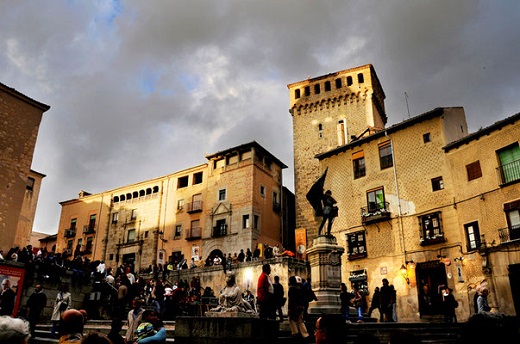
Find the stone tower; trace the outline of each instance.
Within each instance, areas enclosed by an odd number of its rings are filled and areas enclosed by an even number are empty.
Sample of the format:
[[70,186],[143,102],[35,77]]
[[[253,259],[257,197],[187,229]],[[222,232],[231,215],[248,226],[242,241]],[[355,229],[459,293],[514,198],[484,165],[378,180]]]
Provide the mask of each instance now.
[[[293,121],[294,177],[296,205],[296,228],[305,228],[307,233],[307,246],[317,234],[320,218],[315,218],[314,211],[306,199],[306,195],[309,189],[322,173],[316,155],[338,147],[364,136],[384,129],[387,119],[384,106],[385,95],[372,64],[362,66],[308,79],[288,85],[290,97],[290,111]],[[329,186],[325,180],[325,187],[331,189],[334,193],[334,186]]]

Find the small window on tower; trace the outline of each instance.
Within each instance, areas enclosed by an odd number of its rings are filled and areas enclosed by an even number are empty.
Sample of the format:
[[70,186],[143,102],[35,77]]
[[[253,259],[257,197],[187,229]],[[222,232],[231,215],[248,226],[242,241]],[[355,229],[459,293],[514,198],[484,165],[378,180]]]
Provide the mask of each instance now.
[[324,85],[325,87],[325,91],[331,91],[331,83],[330,81],[326,81]]

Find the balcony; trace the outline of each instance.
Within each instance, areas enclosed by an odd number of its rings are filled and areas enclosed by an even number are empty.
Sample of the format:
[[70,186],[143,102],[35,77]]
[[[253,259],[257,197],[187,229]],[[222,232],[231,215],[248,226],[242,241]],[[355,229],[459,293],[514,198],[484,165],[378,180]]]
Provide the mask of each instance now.
[[215,226],[213,228],[213,237],[221,237],[226,235],[227,233],[227,224],[223,224],[225,225],[221,225]]
[[505,185],[510,183],[515,182],[520,180],[520,160],[517,160],[510,163],[504,164],[496,168],[499,181],[499,185]]
[[67,238],[71,238],[76,236],[76,230],[75,228],[73,229],[69,229],[65,230],[65,232],[64,237]]
[[369,224],[388,220],[391,218],[391,214],[389,210],[389,202],[384,202],[384,207],[375,208],[369,207],[362,207],[361,210],[362,224]]
[[83,234],[90,234],[95,233],[94,226],[93,226],[88,225],[84,226],[83,230]]
[[185,210],[189,213],[193,213],[200,212],[202,211],[202,201],[193,201],[195,202],[187,203],[187,210]]
[[520,239],[520,225],[516,225],[514,226],[503,228],[498,230],[501,244],[503,244],[511,242]]
[[185,239],[188,240],[192,240],[199,239],[201,238],[202,228],[200,227],[191,227],[193,228],[186,229],[186,234]]
[[422,236],[420,239],[420,245],[422,246],[426,246],[440,243],[444,243],[446,240],[444,236],[444,233],[438,233],[438,234]]
[[349,252],[347,253],[347,257],[349,261],[359,259],[368,257],[367,256],[367,252],[365,251],[363,252],[357,252],[359,253]]

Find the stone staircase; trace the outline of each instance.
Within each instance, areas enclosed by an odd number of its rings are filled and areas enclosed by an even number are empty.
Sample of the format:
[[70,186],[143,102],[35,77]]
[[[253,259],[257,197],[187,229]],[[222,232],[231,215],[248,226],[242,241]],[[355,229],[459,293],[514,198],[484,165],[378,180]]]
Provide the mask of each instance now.
[[[451,344],[457,343],[461,330],[461,324],[446,324],[438,322],[404,323],[389,323],[366,322],[362,323],[357,323],[347,324],[347,340],[345,344],[350,344],[354,342],[360,332],[369,332],[375,334],[379,339],[381,343],[387,343],[391,333],[399,331],[404,331],[418,339],[420,343]],[[290,331],[289,324],[287,320],[280,324],[280,329],[277,342],[281,344],[315,343],[313,336],[315,319],[311,319],[306,323],[308,331],[311,336],[304,340],[292,337]],[[51,328],[51,324],[40,324],[37,326],[35,338],[32,338],[31,343],[38,344],[53,344],[58,342],[58,338],[52,338],[50,332]],[[94,332],[108,333],[110,329],[111,320],[89,320],[85,327],[85,333]],[[165,326],[167,330],[167,343],[173,343],[175,340],[175,321],[165,321]],[[122,335],[126,334],[126,325],[123,326]]]

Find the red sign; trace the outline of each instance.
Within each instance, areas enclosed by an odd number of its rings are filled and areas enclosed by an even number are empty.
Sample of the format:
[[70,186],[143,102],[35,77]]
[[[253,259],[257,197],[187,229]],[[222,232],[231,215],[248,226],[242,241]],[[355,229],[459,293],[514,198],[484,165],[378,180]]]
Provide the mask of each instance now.
[[20,305],[24,279],[25,272],[24,268],[8,265],[0,265],[0,284],[1,292],[3,292],[9,288],[14,292],[14,307],[11,312],[11,310],[9,310],[11,316],[17,316],[18,310]]

